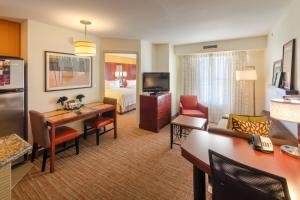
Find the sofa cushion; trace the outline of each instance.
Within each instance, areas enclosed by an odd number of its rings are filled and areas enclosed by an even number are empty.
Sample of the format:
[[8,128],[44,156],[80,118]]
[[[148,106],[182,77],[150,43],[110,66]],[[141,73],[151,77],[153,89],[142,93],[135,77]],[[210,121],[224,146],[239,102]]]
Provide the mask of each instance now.
[[233,126],[232,118],[233,120],[233,118],[243,121],[260,122],[264,122],[268,120],[268,117],[266,116],[248,116],[244,115],[230,114],[229,117],[227,125],[227,129],[228,129],[232,130]]
[[205,113],[202,112],[198,110],[184,109],[182,111],[182,115],[185,115],[195,117],[200,117],[204,118],[205,117]]
[[250,121],[244,121],[234,118],[232,118],[233,129],[232,127],[232,129],[240,133],[253,134],[255,134],[263,136],[268,136],[271,124],[271,121],[258,122]]

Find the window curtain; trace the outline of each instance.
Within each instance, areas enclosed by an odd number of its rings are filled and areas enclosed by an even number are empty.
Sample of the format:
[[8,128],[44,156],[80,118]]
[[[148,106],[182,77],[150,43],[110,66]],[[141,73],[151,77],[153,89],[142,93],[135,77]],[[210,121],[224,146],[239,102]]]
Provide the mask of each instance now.
[[251,113],[251,94],[252,84],[247,81],[236,81],[235,74],[236,70],[242,70],[246,68],[247,64],[247,51],[242,51],[240,52],[229,52],[209,53],[197,55],[190,55],[180,56],[179,59],[180,66],[183,70],[184,84],[183,88],[184,95],[196,95],[200,101],[202,103],[208,106],[209,110],[209,121],[217,123],[224,114],[234,113],[241,114],[247,114]]

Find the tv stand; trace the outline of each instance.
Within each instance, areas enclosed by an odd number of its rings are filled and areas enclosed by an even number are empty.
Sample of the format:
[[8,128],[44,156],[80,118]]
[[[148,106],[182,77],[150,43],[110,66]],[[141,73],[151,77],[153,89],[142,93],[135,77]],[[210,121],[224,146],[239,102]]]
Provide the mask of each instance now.
[[140,122],[139,127],[142,129],[148,130],[154,132],[159,132],[160,129],[164,126],[170,123],[171,119],[171,93],[162,93],[148,96],[150,95],[140,95]]

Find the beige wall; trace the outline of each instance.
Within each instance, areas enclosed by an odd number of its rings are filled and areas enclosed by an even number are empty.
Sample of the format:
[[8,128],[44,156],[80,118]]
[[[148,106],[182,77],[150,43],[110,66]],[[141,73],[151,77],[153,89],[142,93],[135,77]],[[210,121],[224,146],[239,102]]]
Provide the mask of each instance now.
[[[64,28],[58,27],[31,20],[27,21],[27,36],[24,34],[27,39],[27,48],[23,49],[23,55],[27,54],[28,72],[28,104],[29,110],[36,110],[40,112],[44,112],[53,110],[57,108],[56,100],[61,96],[66,96],[69,98],[73,98],[79,94],[85,94],[85,102],[91,102],[99,100],[101,91],[100,82],[102,78],[99,76],[100,58],[99,54],[93,58],[93,79],[92,88],[47,92],[44,91],[45,85],[45,60],[44,51],[52,51],[68,53],[73,53],[73,38],[84,38],[84,34],[79,32],[72,31]],[[100,40],[94,36],[88,35],[88,39],[96,43],[98,52],[99,52]],[[72,123],[71,126],[82,132],[82,123],[78,122],[76,123]]]
[[[175,45],[175,54],[178,55],[185,55],[190,54],[205,53],[209,52],[226,51],[246,50],[250,50],[265,49],[267,46],[267,36],[260,36],[258,37],[253,37],[237,39],[226,40],[218,41],[206,42],[190,44],[179,45]],[[202,47],[208,45],[218,45],[218,48],[214,49],[202,49],[204,48]]]
[[[268,40],[267,60],[267,64],[265,69],[266,73],[265,86],[266,90],[265,107],[269,111],[270,99],[282,97],[284,94],[283,90],[271,86],[272,74],[273,66],[273,62],[283,58],[282,57],[283,45],[295,37],[296,40],[295,75],[294,74],[295,80],[295,89],[300,90],[300,79],[298,78],[300,74],[299,66],[300,52],[297,47],[299,47],[300,43],[300,28],[299,24],[300,14],[299,10],[300,6],[300,1],[294,0],[278,22],[273,28],[269,35]],[[297,127],[295,123],[286,123],[285,124],[288,129],[293,132],[297,138]]]

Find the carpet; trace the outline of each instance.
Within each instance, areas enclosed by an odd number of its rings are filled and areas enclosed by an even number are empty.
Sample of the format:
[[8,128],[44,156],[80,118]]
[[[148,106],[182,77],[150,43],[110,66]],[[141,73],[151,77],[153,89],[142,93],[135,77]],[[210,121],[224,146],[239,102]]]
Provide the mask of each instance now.
[[86,141],[81,137],[80,144],[80,154],[75,156],[75,147],[56,155],[55,173],[49,173],[49,159],[47,163],[46,172],[41,173],[41,155],[34,163],[34,167],[15,187],[12,192],[12,199],[18,200],[41,199],[45,200],[56,199],[60,200],[79,199],[123,200],[189,200],[193,199],[192,181],[192,165],[182,157],[179,146],[176,146],[170,151],[169,138],[169,126],[164,127],[159,133],[154,133],[139,129],[135,127],[135,111],[122,115],[118,115],[118,138],[114,140],[112,131],[100,136],[100,146],[95,145],[95,135],[90,135]]

